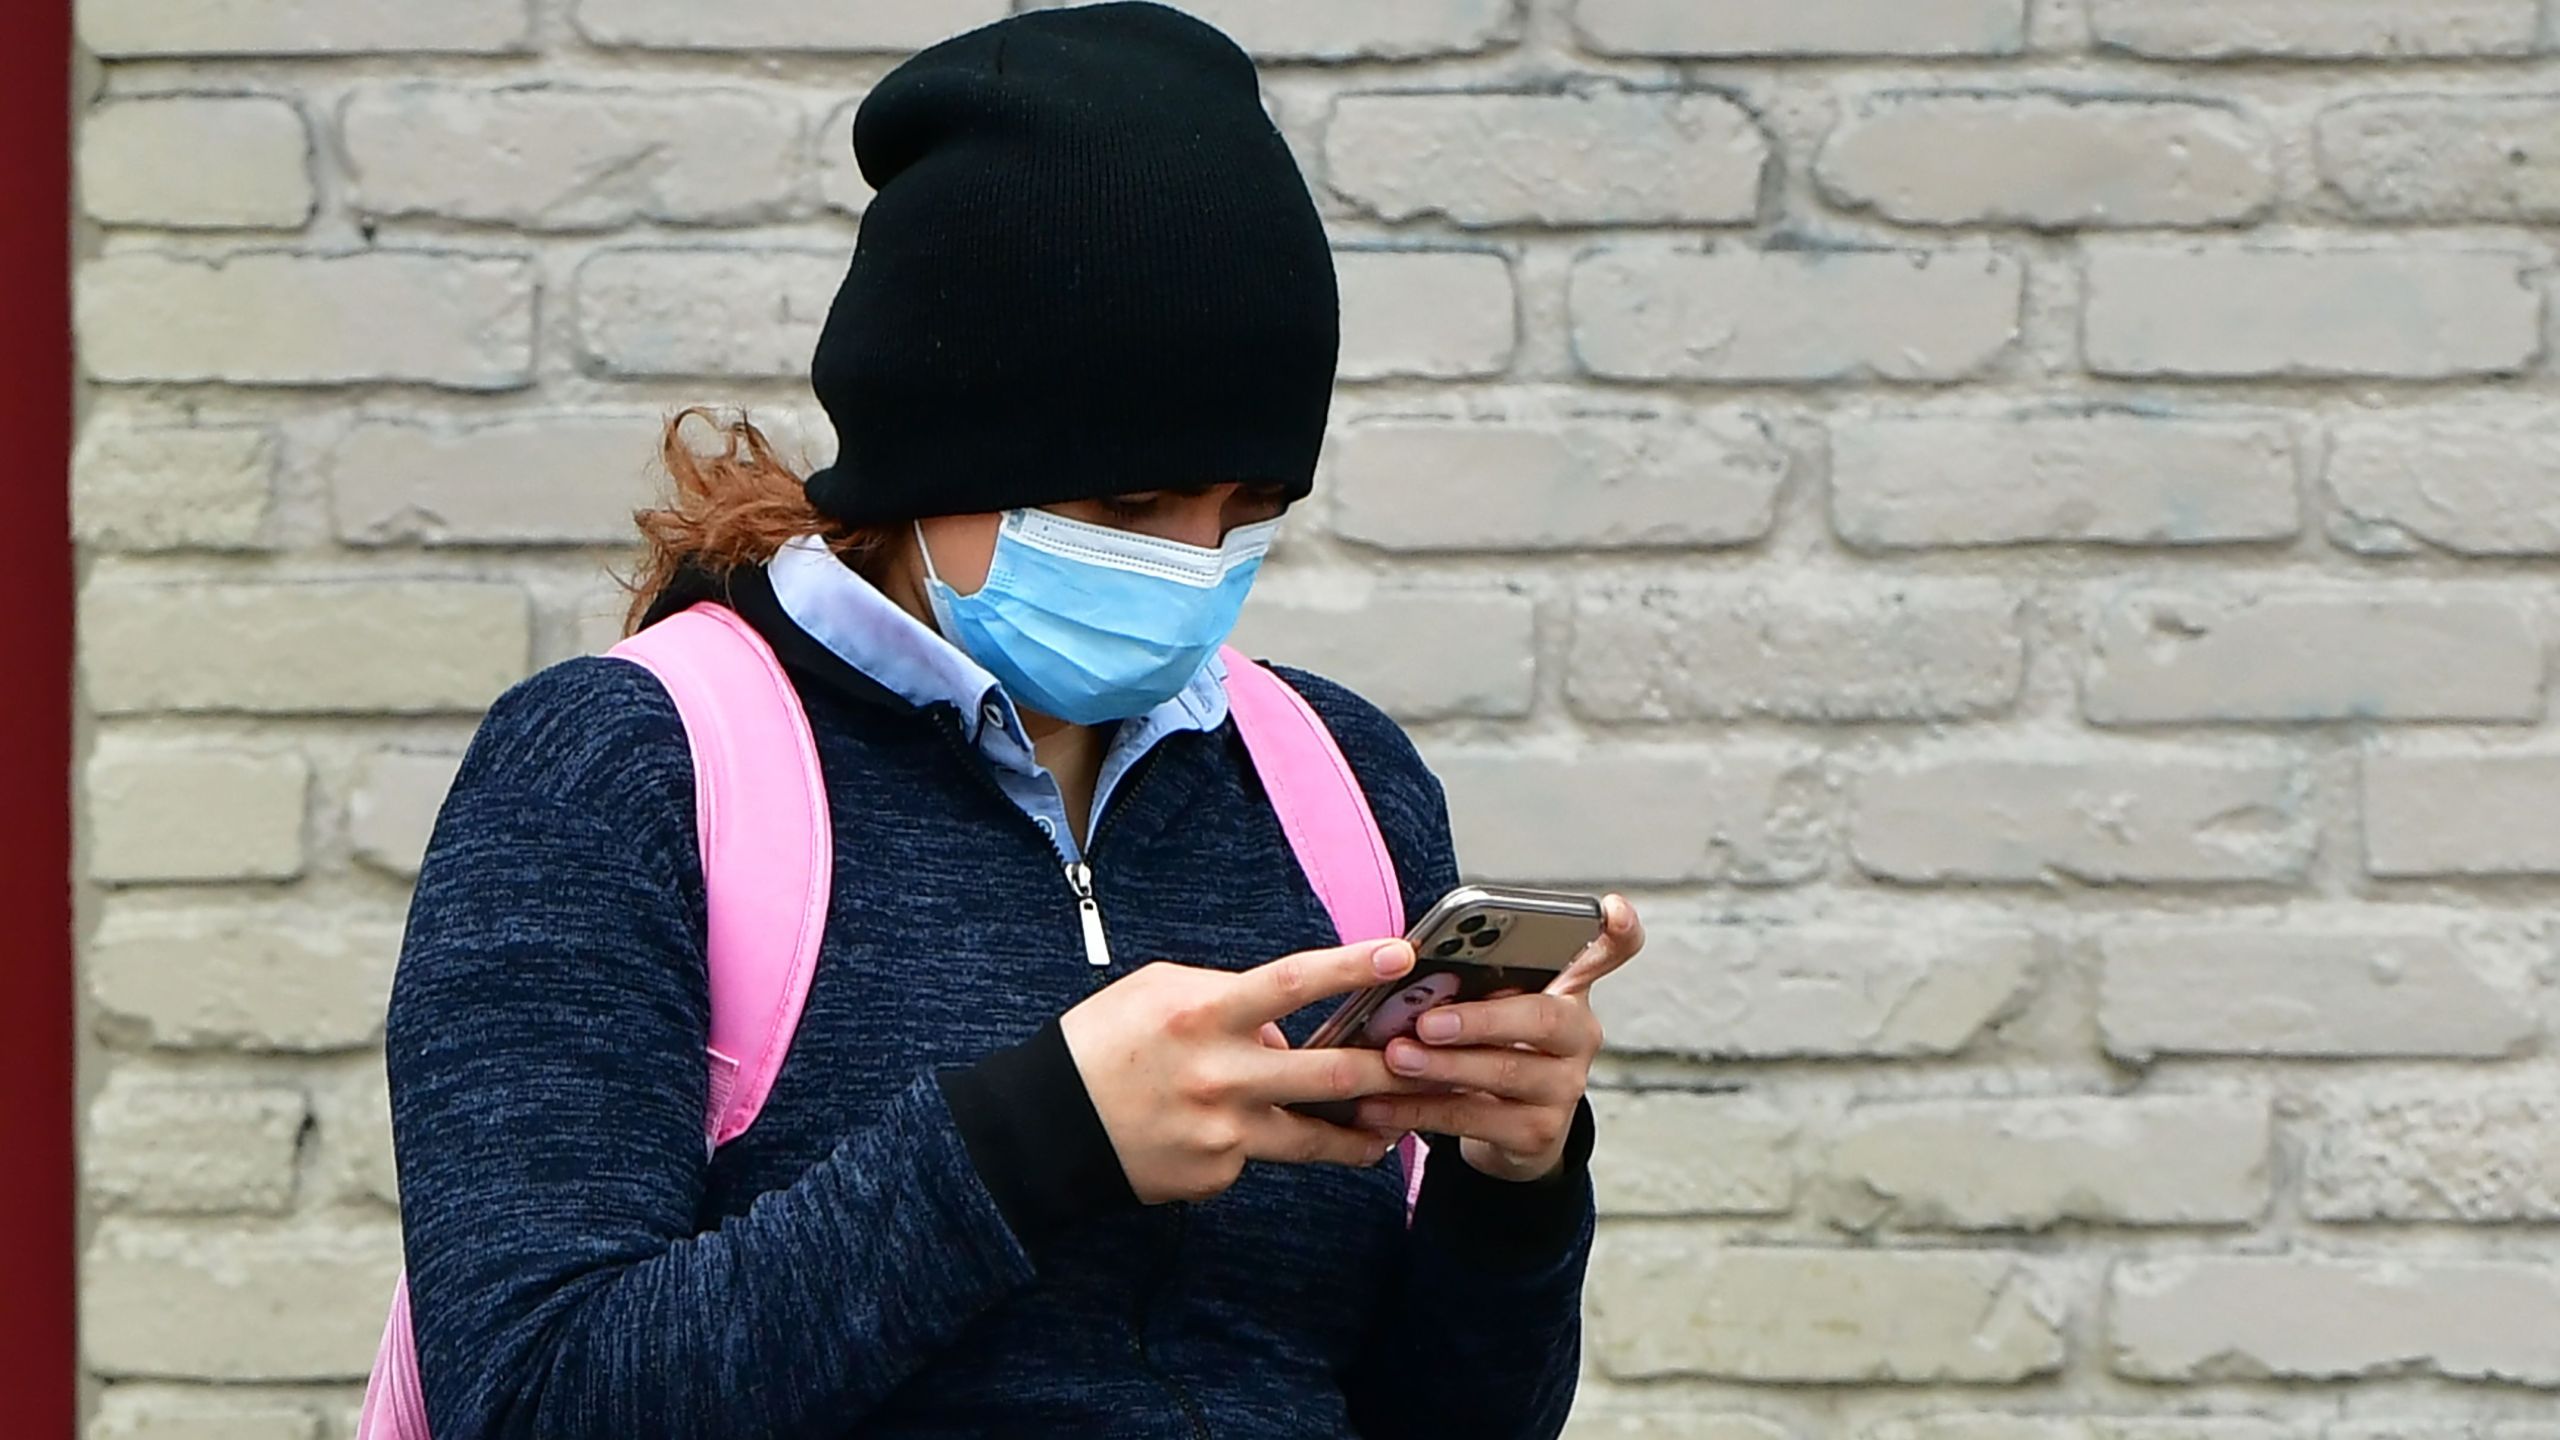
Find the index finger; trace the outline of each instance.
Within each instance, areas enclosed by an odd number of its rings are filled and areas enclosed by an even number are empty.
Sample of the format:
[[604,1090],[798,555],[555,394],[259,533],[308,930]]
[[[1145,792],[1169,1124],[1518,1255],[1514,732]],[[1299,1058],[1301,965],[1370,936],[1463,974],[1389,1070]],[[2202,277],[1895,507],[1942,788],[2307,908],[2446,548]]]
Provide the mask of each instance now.
[[1242,973],[1225,1006],[1230,1018],[1246,1030],[1287,1016],[1310,1004],[1400,977],[1416,962],[1412,945],[1401,939],[1370,941],[1284,956]]

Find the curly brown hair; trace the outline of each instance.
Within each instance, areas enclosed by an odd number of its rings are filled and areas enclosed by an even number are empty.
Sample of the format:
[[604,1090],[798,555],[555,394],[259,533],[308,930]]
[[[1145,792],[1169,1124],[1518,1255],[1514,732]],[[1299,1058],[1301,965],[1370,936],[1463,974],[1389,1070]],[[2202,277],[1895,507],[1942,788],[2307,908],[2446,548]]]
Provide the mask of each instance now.
[[[765,564],[791,539],[815,533],[849,564],[860,566],[894,541],[895,531],[879,527],[847,527],[819,515],[805,498],[802,475],[785,460],[744,409],[725,415],[709,407],[693,405],[670,416],[663,429],[659,457],[673,487],[666,504],[634,512],[644,549],[632,573],[618,578],[632,597],[624,619],[625,634],[636,631],[653,606],[686,571],[717,578],[740,568]],[[709,426],[720,442],[716,450],[697,449],[685,426],[696,419]]]

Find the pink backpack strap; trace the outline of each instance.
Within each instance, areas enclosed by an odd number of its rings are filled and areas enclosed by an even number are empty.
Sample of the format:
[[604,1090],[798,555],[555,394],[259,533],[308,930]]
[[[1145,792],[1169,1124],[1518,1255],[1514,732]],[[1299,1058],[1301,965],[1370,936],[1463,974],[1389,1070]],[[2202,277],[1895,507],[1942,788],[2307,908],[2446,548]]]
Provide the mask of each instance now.
[[1230,711],[1298,862],[1327,909],[1343,942],[1401,936],[1406,928],[1400,885],[1384,840],[1357,779],[1329,729],[1305,699],[1276,674],[1230,648],[1224,650]]
[[[1328,727],[1306,699],[1276,674],[1230,647],[1222,649],[1230,712],[1294,854],[1344,943],[1403,935],[1406,927],[1401,889],[1388,848],[1361,786]],[[1417,1135],[1407,1134],[1398,1148],[1405,1172],[1408,1224],[1420,1190],[1428,1148]]]
[[608,654],[640,664],[664,684],[684,721],[695,772],[698,837],[707,898],[710,1087],[704,1131],[712,1149],[739,1136],[755,1122],[788,1053],[817,962],[832,884],[832,830],[814,741],[797,693],[769,645],[731,610],[706,603],[666,619],[615,646]]
[[[804,710],[771,648],[731,610],[704,604],[662,621],[607,652],[647,668],[668,690],[684,722],[695,772],[698,837],[707,898],[710,1086],[704,1122],[709,1149],[735,1138],[754,1124],[788,1052],[815,968],[832,882],[832,832],[815,747]],[[357,1424],[357,1440],[430,1440],[404,1273],[399,1283]]]
[[368,1382],[356,1429],[356,1440],[431,1440],[423,1399],[423,1385],[418,1373],[407,1280],[404,1271],[396,1287],[389,1319]]

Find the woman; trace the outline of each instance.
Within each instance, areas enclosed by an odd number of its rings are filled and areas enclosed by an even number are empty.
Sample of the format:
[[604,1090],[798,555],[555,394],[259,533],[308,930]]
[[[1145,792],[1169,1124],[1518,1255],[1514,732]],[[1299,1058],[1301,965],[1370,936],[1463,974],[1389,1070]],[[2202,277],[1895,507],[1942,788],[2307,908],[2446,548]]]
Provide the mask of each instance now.
[[[1460,1004],[1386,1051],[1291,1052],[1336,996],[1407,973],[1408,945],[1337,946],[1227,723],[1220,670],[1199,657],[1225,633],[1280,514],[1311,489],[1337,353],[1337,304],[1325,235],[1242,54],[1213,30],[1156,5],[1131,4],[1028,13],[926,50],[881,83],[860,111],[854,143],[877,194],[813,368],[842,458],[803,483],[742,419],[709,458],[669,427],[674,505],[645,515],[638,623],[707,599],[733,607],[782,655],[811,718],[836,831],[830,926],[789,1058],[755,1128],[705,1160],[703,892],[688,747],[670,698],[643,669],[608,658],[564,663],[515,688],[486,717],[439,821],[417,888],[389,1024],[391,1079],[414,1322],[430,1418],[439,1437],[1554,1434],[1575,1387],[1579,1285],[1592,1229],[1584,1078],[1600,1034],[1578,992]],[[1292,674],[1353,761],[1416,916],[1456,880],[1440,789],[1394,724],[1338,686]],[[1407,1129],[1441,1137],[1409,1230],[1392,1142]],[[1613,897],[1608,932],[1577,967],[1576,988],[1635,952],[1636,917]],[[1279,1107],[1357,1096],[1359,1126],[1332,1126]],[[1154,588],[1099,583],[1134,570],[1174,576]]]

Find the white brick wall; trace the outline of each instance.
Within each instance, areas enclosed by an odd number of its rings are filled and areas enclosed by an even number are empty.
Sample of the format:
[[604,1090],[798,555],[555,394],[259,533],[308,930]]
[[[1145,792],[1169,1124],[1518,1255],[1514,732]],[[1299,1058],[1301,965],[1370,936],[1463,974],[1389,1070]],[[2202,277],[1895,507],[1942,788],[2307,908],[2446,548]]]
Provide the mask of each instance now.
[[[2560,976],[2560,750],[2550,702],[2560,520],[2552,221],[2560,218],[2560,14],[2534,0],[1182,0],[1246,44],[1335,233],[1346,308],[1342,387],[1320,493],[1295,522],[1243,638],[1351,682],[1404,718],[1447,782],[1465,864],[1481,877],[1633,888],[1656,944],[1604,992],[1602,1219],[1580,1440],[2560,1440],[2560,1100],[2551,1031]],[[604,642],[630,509],[649,498],[657,418],[687,402],[747,404],[792,454],[832,453],[800,378],[868,197],[848,155],[853,106],[901,52],[1036,0],[79,0],[79,34],[104,65],[79,132],[79,354],[90,401],[72,476],[82,591],[84,993],[98,1063],[84,1111],[84,1354],[100,1385],[92,1440],[319,1440],[344,1433],[397,1252],[378,1045],[407,886],[476,713],[529,668]]]
[[642,91],[548,87],[503,90],[444,85],[399,85],[358,90],[341,106],[338,122],[358,212],[376,217],[427,216],[535,230],[608,230],[645,221],[675,224],[734,224],[779,218],[798,196],[802,120],[796,104],[746,90],[693,88]]
[[1835,129],[1818,157],[1817,172],[1825,194],[1847,209],[1872,209],[1889,219],[1924,226],[1991,224],[2050,228],[2203,225],[2247,219],[2273,197],[2274,181],[2264,133],[2227,107],[2175,101],[2121,100],[2070,95],[1958,93],[1901,93],[1862,103]]

